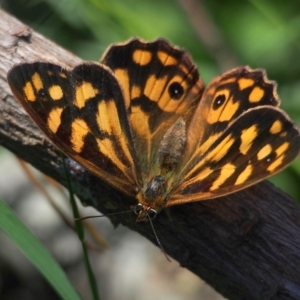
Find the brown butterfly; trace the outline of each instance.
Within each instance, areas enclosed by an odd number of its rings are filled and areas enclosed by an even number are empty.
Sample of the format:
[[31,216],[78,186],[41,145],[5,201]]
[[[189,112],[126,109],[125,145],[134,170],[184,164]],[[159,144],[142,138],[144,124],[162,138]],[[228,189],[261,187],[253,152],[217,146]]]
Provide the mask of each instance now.
[[20,64],[12,68],[8,74],[8,81],[13,93],[31,117],[57,147],[99,177],[124,193],[137,198],[138,203],[134,211],[138,214],[137,221],[152,220],[163,207],[214,198],[235,192],[258,182],[285,168],[299,154],[300,138],[299,130],[283,110],[278,108],[279,104],[275,83],[268,80],[263,70],[253,70],[248,67],[240,67],[229,71],[213,79],[206,89],[191,58],[187,52],[172,45],[162,38],[148,43],[135,38],[123,44],[112,45],[105,53],[100,63],[84,63],[69,71],[56,64],[40,62]]

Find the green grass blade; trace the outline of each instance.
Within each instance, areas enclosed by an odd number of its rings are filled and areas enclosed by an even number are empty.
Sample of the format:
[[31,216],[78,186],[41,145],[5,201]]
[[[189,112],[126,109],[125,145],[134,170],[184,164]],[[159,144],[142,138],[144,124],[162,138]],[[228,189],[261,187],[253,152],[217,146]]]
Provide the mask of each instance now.
[[[79,221],[80,222],[75,221],[75,228],[82,246],[84,261],[87,274],[91,289],[93,300],[100,300],[100,295],[98,290],[96,278],[95,278],[90,261],[87,247],[85,241],[84,228],[83,223]],[[67,181],[67,186],[66,186],[69,191],[71,207],[72,207],[73,215],[75,220],[79,218],[80,218],[80,216],[78,208],[75,199],[70,179],[69,172],[64,159],[63,158],[63,163]]]
[[81,298],[78,293],[72,285],[59,265],[51,256],[47,250],[22,222],[14,212],[0,199],[0,227],[18,246],[41,273],[60,296],[62,299],[69,300],[80,300]]

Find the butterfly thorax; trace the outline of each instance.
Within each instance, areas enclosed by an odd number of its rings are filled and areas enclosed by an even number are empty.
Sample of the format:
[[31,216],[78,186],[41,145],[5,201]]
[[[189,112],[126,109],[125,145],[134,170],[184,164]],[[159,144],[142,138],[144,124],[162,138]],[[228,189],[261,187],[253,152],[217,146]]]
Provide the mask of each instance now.
[[135,211],[138,215],[137,222],[142,221],[147,221],[150,217],[154,218],[161,209],[166,206],[167,196],[170,189],[168,186],[168,178],[172,177],[172,173],[175,171],[184,150],[186,143],[186,125],[181,116],[165,134],[161,142],[158,153],[158,160],[152,165],[160,165],[155,176],[149,176],[150,180],[144,184],[144,186],[140,191],[137,196],[139,203]]

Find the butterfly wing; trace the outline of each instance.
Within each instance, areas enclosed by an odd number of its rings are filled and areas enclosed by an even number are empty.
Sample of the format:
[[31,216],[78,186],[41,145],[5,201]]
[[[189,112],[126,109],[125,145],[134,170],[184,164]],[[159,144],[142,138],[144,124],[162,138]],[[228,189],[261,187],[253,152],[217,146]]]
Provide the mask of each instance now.
[[144,182],[149,182],[153,175],[159,174],[161,166],[158,162],[159,152],[162,141],[167,132],[180,118],[187,123],[190,119],[199,101],[204,90],[204,86],[202,81],[199,77],[197,69],[187,52],[173,46],[168,42],[162,39],[147,43],[137,39],[133,39],[124,44],[115,45],[109,48],[102,58],[102,63],[106,65],[112,70],[119,81],[124,91],[126,106],[128,108],[134,143],[136,151],[138,154]]
[[55,144],[65,153],[101,178],[128,194],[135,195],[135,187],[139,184],[138,173],[135,163],[135,153],[132,147],[132,140],[123,93],[115,77],[107,67],[96,64],[83,64],[76,67],[70,72],[57,65],[38,62],[31,64],[21,64],[14,67],[8,74],[8,82],[15,96],[23,106],[30,116],[50,139]]
[[286,167],[299,154],[300,146],[300,135],[299,130],[286,114],[285,112],[278,108],[279,102],[276,92],[275,83],[268,80],[263,70],[252,70],[246,66],[226,73],[214,80],[208,87],[195,113],[188,129],[186,151],[178,169],[178,173],[169,183],[172,190],[167,205],[173,205],[191,201],[197,201],[212,198],[231,193],[249,186],[270,176]]
[[[200,157],[206,153],[207,149],[228,127],[232,123],[242,114],[246,111],[251,109],[268,105],[276,107],[280,104],[277,94],[275,82],[269,81],[266,77],[264,70],[252,70],[248,67],[240,67],[225,73],[215,79],[209,84],[193,117],[188,131],[187,150],[187,156],[189,160]],[[184,164],[189,164],[186,160]]]

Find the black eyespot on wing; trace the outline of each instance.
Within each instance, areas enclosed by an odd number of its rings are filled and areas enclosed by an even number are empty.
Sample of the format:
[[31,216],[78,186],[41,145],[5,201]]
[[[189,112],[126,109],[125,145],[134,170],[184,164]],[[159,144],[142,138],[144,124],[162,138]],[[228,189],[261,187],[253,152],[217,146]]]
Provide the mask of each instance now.
[[264,161],[266,164],[270,164],[272,162],[276,159],[276,154],[277,153],[273,152],[270,154],[266,157],[265,157]]
[[184,90],[182,86],[178,82],[174,82],[169,86],[168,91],[171,98],[177,100],[181,98],[184,92]]
[[223,94],[219,95],[218,95],[214,101],[213,105],[213,109],[215,110],[219,108],[221,106],[222,106],[226,99],[225,95]]

